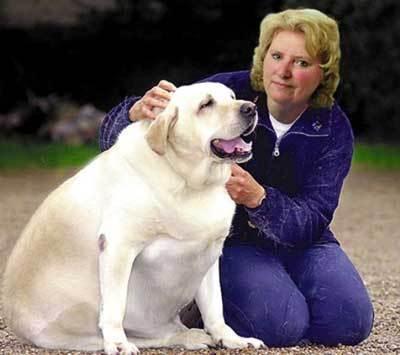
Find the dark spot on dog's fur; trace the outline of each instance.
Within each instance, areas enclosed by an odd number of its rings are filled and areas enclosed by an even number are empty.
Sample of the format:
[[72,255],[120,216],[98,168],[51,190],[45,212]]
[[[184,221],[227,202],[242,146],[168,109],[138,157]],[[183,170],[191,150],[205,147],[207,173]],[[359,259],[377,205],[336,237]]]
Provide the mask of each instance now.
[[103,252],[105,250],[106,246],[106,238],[104,234],[101,234],[98,239],[98,244],[100,252]]

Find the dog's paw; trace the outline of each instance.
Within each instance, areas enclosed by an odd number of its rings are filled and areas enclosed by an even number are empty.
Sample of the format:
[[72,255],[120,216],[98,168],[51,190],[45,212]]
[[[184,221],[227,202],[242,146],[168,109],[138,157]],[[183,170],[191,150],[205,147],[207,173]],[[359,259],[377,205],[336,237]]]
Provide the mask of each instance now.
[[247,346],[251,346],[257,349],[264,347],[265,347],[265,344],[260,340],[256,338],[248,337],[239,337],[247,343]]
[[254,347],[254,348],[258,348],[262,346],[263,344],[262,342],[257,340],[257,339],[252,338],[248,338],[237,336],[228,336],[230,337],[225,337],[220,339],[220,343],[223,347],[233,349],[237,348],[240,349],[249,347],[250,345]]
[[105,340],[104,345],[104,351],[106,355],[130,355],[139,354],[139,350],[136,346],[136,345],[127,341],[125,342],[106,342]]
[[187,350],[195,350],[206,349],[210,346],[214,346],[216,345],[211,336],[207,334],[204,330],[200,329],[193,328],[181,333],[176,335],[173,341],[178,345],[184,346]]
[[224,347],[233,349],[237,348],[241,349],[251,346],[257,349],[265,346],[261,340],[254,338],[248,338],[237,335],[229,326],[225,325],[220,327],[212,333],[214,340],[220,345]]

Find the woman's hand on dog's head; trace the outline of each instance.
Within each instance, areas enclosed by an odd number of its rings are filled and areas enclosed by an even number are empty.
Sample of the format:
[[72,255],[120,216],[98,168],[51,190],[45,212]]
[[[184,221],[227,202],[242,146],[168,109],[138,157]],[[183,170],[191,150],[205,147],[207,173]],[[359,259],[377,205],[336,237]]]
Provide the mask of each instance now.
[[172,94],[176,89],[176,86],[172,83],[165,80],[161,80],[158,84],[146,92],[145,95],[132,106],[129,111],[129,118],[132,122],[137,121],[143,119],[155,119],[159,112],[163,110],[167,106]]

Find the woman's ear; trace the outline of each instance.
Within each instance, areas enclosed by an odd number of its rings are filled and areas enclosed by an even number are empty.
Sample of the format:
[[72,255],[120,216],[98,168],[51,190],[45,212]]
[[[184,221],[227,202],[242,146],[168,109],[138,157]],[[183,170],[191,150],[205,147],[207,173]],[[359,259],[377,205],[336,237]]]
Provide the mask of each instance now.
[[164,155],[166,151],[167,144],[168,138],[168,134],[171,128],[172,128],[178,117],[178,108],[174,104],[170,103],[166,108],[166,109],[159,114],[150,125],[145,137],[151,149],[155,152],[160,155]]

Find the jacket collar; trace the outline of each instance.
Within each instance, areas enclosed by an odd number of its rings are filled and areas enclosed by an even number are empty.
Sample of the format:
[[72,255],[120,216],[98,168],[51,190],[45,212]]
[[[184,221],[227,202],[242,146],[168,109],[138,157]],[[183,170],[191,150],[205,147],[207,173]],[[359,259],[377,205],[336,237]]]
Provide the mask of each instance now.
[[[301,134],[313,137],[329,136],[331,133],[331,110],[326,108],[321,108],[317,109],[313,108],[309,108],[304,111],[300,117],[286,134]],[[256,103],[259,117],[259,121],[258,125],[266,128],[271,131],[274,131],[270,120],[266,102],[266,97],[265,93],[258,93],[254,100]]]

